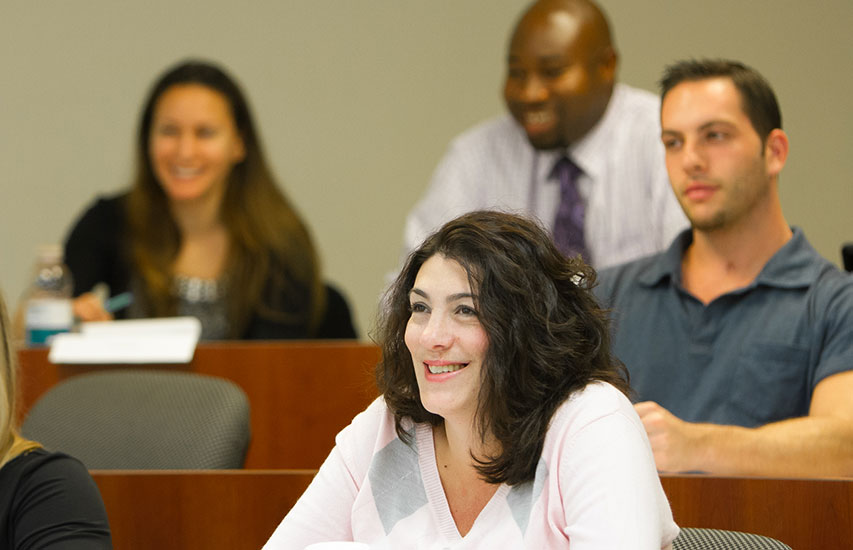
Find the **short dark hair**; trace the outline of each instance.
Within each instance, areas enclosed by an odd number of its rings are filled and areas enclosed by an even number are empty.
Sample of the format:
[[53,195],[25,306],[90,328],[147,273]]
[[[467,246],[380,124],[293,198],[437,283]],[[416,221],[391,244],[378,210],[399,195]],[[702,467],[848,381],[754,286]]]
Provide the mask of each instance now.
[[400,422],[406,417],[417,423],[441,424],[444,419],[427,411],[421,401],[411,356],[403,340],[410,313],[409,295],[421,266],[436,253],[458,262],[466,271],[476,299],[475,306],[489,342],[483,366],[476,421],[482,437],[491,436],[501,443],[500,454],[478,460],[477,469],[487,482],[515,484],[533,480],[549,422],[556,409],[572,394],[594,381],[606,381],[628,394],[627,371],[610,353],[609,320],[590,290],[595,281],[595,272],[579,258],[566,258],[555,247],[549,234],[540,225],[520,216],[492,211],[469,212],[447,223],[409,256],[404,267],[386,294],[377,330],[383,356],[376,370],[377,384],[395,418],[398,436],[406,442],[412,438]]
[[667,66],[659,83],[661,91],[661,102],[672,88],[684,81],[696,81],[720,77],[725,77],[731,80],[740,94],[742,107],[763,143],[773,129],[782,128],[781,114],[775,93],[766,79],[755,70],[737,61],[718,59],[704,59],[702,60],[684,60]]

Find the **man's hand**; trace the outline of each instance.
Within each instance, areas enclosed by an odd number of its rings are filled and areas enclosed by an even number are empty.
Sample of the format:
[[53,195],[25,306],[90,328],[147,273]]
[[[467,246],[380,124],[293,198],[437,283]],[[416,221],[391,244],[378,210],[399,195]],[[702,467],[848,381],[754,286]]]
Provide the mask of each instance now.
[[698,443],[703,426],[683,421],[655,402],[651,401],[638,403],[634,406],[645,428],[652,448],[657,469],[662,472],[681,472],[701,469],[697,458],[701,452]]
[[853,369],[824,378],[814,389],[809,416],[783,420],[754,428],[706,423],[693,423],[682,420],[654,401],[639,402],[635,407],[649,438],[658,470],[664,472],[702,471],[719,475],[753,475],[783,477],[853,477],[853,399]]

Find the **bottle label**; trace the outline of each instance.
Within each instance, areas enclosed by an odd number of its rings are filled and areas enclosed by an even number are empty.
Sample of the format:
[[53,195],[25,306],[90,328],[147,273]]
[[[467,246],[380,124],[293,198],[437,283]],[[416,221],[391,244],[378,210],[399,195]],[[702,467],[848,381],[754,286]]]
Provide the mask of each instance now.
[[49,338],[57,333],[70,331],[73,325],[73,313],[70,299],[50,298],[37,298],[28,300],[25,320],[27,345],[45,345]]

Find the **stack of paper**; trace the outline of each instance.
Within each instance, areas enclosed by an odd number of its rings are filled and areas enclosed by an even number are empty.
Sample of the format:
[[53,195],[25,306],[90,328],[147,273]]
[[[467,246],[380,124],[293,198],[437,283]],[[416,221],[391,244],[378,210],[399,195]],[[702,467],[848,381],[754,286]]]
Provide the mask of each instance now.
[[191,361],[201,332],[201,323],[194,317],[177,317],[172,318],[81,323],[79,332],[58,334],[52,338],[50,351],[48,357],[51,362],[65,364],[116,364],[187,363]]

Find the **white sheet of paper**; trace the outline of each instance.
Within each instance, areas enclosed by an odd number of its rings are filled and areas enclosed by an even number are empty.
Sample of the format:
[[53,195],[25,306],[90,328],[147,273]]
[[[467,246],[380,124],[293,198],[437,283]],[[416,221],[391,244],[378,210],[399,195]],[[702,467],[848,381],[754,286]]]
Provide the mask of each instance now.
[[187,363],[191,361],[201,332],[200,322],[195,317],[177,317],[172,318],[82,323],[78,333],[62,333],[53,337],[48,358],[52,363],[67,364],[136,364],[159,363]]

